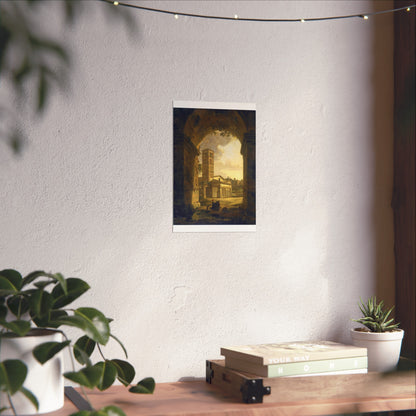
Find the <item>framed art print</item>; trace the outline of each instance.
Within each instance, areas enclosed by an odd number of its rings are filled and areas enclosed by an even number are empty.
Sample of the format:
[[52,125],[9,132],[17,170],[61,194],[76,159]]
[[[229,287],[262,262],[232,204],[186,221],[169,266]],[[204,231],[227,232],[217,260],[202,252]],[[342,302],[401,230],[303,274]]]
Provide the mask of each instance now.
[[174,101],[173,106],[173,232],[221,232],[256,231],[256,149],[255,104],[194,102]]

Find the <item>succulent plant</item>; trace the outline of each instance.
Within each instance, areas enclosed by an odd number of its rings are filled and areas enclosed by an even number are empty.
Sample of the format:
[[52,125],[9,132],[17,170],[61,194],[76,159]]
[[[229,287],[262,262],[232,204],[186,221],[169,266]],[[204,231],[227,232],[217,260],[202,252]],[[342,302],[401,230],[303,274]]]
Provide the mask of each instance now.
[[358,319],[353,319],[353,321],[360,323],[366,327],[372,332],[386,332],[398,329],[400,323],[395,323],[393,318],[388,319],[391,313],[394,308],[394,306],[387,310],[383,309],[384,304],[383,300],[377,303],[377,299],[374,295],[373,297],[369,298],[365,304],[360,298],[359,307],[361,311],[363,316]]

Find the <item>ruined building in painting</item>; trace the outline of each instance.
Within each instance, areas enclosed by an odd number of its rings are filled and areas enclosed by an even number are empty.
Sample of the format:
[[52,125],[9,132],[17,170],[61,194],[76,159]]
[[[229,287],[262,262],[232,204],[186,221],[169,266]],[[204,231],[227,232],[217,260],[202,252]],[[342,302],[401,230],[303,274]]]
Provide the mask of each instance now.
[[232,196],[232,185],[231,180],[225,179],[219,175],[214,177],[214,152],[210,149],[204,149],[202,152],[202,176],[199,177],[199,197],[200,201],[207,198],[228,198]]
[[202,179],[205,183],[209,183],[209,181],[213,178],[214,174],[214,152],[210,149],[204,149],[202,152]]

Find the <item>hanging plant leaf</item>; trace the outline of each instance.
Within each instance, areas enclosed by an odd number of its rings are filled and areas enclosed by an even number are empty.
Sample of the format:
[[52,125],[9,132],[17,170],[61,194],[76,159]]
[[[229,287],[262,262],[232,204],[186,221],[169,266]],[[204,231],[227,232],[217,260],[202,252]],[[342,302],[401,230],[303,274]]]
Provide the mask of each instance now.
[[76,372],[68,372],[64,373],[64,377],[78,384],[92,389],[97,386],[100,380],[101,376],[101,369],[94,366],[92,367],[87,367],[80,370]]
[[15,285],[7,278],[4,276],[0,275],[0,296],[8,296],[12,294],[17,294],[19,291]]
[[154,392],[155,386],[155,382],[153,378],[149,377],[144,379],[139,382],[134,386],[129,389],[129,392],[133,393],[144,394],[151,394]]
[[81,364],[85,365],[85,364],[89,365],[90,363],[89,357],[91,356],[95,348],[96,344],[92,339],[85,335],[78,339],[74,345],[73,350],[75,359]]
[[50,320],[48,323],[48,327],[55,328],[59,328],[59,327],[61,324],[57,322],[61,317],[68,316],[68,314],[66,311],[60,310],[51,310],[50,315]]
[[0,272],[0,276],[1,276],[7,279],[16,289],[16,290],[20,290],[22,286],[22,282],[23,280],[21,274],[17,271],[13,269],[5,269],[1,271]]
[[94,308],[80,308],[74,311],[74,315],[62,317],[52,322],[55,325],[66,325],[76,327],[84,331],[85,334],[94,341],[105,346],[109,338],[109,333],[110,331],[108,323],[104,315]]
[[0,322],[6,319],[7,313],[8,315],[8,310],[7,306],[3,305],[5,304],[0,304]]
[[56,273],[51,276],[51,277],[57,281],[61,286],[65,294],[67,293],[67,282],[63,275],[60,273]]
[[106,345],[109,339],[110,329],[107,318],[101,312],[94,308],[85,308],[79,308],[74,311],[75,315],[74,316],[80,317],[88,323],[87,327],[85,331],[87,335],[95,341],[102,345]]
[[[73,348],[74,357],[76,355],[78,356],[77,361],[89,367],[92,366],[92,363],[89,356],[84,351],[80,350],[79,351],[75,345]],[[76,354],[75,352],[76,350]]]
[[50,314],[53,302],[53,298],[48,292],[41,290],[35,291],[29,299],[30,314],[34,322],[39,326],[48,326],[50,318]]
[[38,113],[42,112],[44,109],[46,105],[46,100],[48,96],[49,90],[49,86],[47,76],[47,72],[44,66],[39,67],[38,89],[38,96],[37,109]]
[[11,395],[15,394],[22,387],[27,375],[27,367],[22,361],[13,359],[14,360],[6,360],[0,363],[0,391],[4,391],[9,393]]
[[27,300],[24,296],[20,295],[14,295],[16,296],[12,296],[7,299],[7,305],[10,311],[17,317],[19,317],[26,313],[29,309],[29,305]]
[[41,45],[44,49],[48,49],[61,59],[62,61],[68,65],[69,65],[70,61],[69,55],[68,54],[64,48],[64,47],[57,43],[49,39],[42,39],[42,41]]
[[100,379],[97,385],[97,388],[101,391],[108,389],[114,382],[116,378],[117,374],[117,370],[115,366],[113,365],[111,361],[105,360],[107,361],[97,363],[93,366],[99,369],[101,373]]
[[20,92],[24,78],[28,76],[33,69],[33,67],[27,55],[26,55],[24,59],[22,61],[19,67],[17,68],[13,71],[13,81],[15,86],[19,91]]
[[126,416],[122,409],[116,406],[107,406],[101,409],[97,412],[97,416]]
[[66,278],[67,292],[64,291],[61,285],[56,286],[52,291],[51,294],[54,299],[53,306],[54,310],[55,309],[61,308],[71,303],[78,298],[90,288],[90,287],[86,282],[81,279],[77,278]]
[[117,370],[117,378],[124,386],[128,386],[133,380],[135,376],[135,370],[133,366],[129,363],[125,361],[117,359],[110,360],[115,366]]
[[53,280],[46,281],[45,279],[45,281],[41,281],[34,283],[34,286],[39,289],[45,289],[46,287],[51,285],[55,283],[54,282]]
[[72,316],[66,315],[68,316],[63,316],[49,323],[50,324],[54,325],[54,327],[58,327],[62,325],[65,325],[75,327],[82,330],[83,330],[85,333],[88,325],[88,322],[84,319],[82,317],[76,316]]
[[1,326],[5,327],[6,328],[10,331],[19,336],[25,336],[30,330],[31,329],[30,322],[23,320],[16,320],[12,321],[0,321]]
[[32,352],[37,361],[43,364],[52,358],[64,348],[71,343],[69,340],[62,342],[47,342],[40,344],[34,348]]
[[43,288],[51,284],[59,283],[65,294],[67,291],[67,281],[61,273],[48,273],[44,271],[36,271],[31,273],[24,278],[22,287],[29,284],[33,282],[40,277],[45,277],[51,280],[43,280],[39,282],[34,283],[35,286],[39,288]]
[[36,397],[31,391],[26,388],[22,386],[19,391],[27,398],[30,400],[38,412],[39,408],[39,404],[38,401]]
[[23,280],[22,287],[23,287],[31,283],[37,279],[39,277],[46,277],[48,273],[47,273],[43,271],[34,271],[25,276]]

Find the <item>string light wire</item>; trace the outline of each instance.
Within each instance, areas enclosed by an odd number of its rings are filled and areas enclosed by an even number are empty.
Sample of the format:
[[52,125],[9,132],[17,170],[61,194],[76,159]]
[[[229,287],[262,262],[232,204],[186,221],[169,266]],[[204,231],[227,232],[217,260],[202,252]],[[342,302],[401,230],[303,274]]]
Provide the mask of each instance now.
[[368,20],[370,17],[382,14],[399,12],[404,10],[408,12],[412,9],[416,7],[416,4],[406,6],[392,9],[366,13],[336,16],[304,18],[288,19],[274,18],[246,18],[240,17],[236,14],[232,17],[197,14],[152,8],[118,1],[108,0],[99,0],[119,7],[127,7],[155,13],[173,15],[176,19],[180,16],[187,17],[204,19],[223,20],[254,22],[306,22],[321,21],[336,20],[358,18]]

